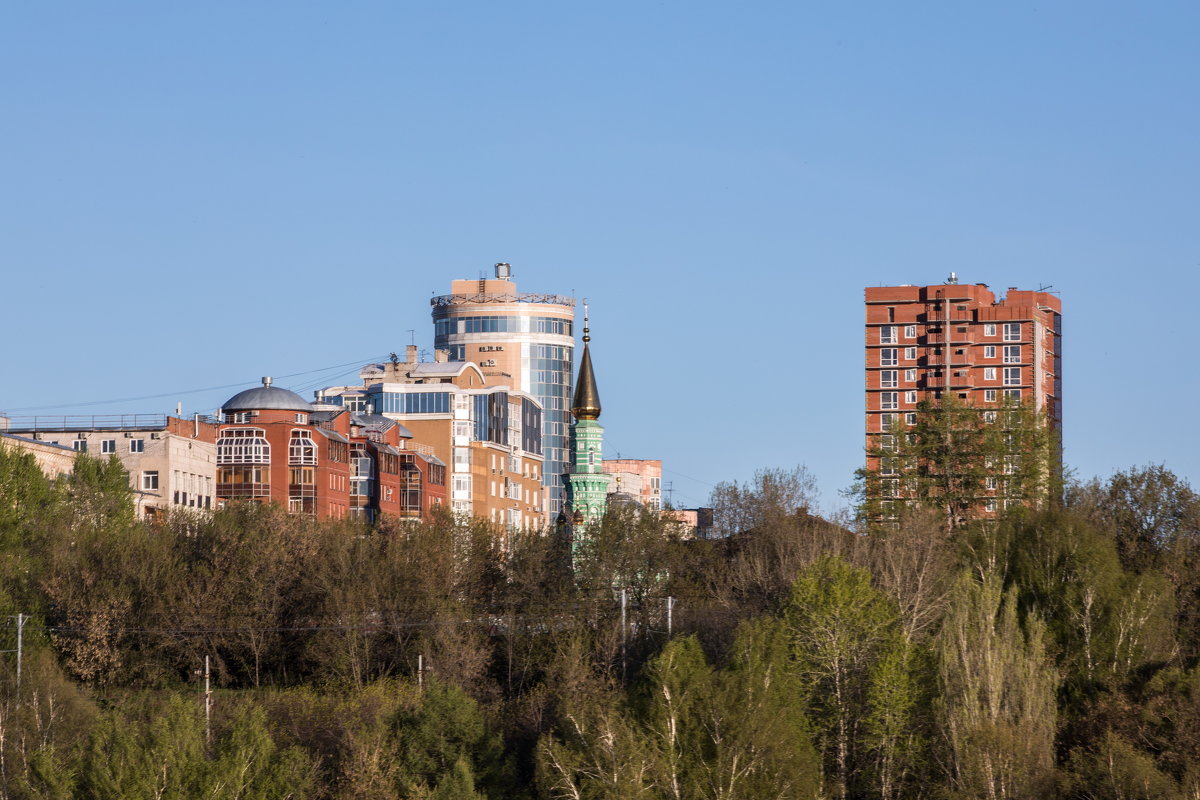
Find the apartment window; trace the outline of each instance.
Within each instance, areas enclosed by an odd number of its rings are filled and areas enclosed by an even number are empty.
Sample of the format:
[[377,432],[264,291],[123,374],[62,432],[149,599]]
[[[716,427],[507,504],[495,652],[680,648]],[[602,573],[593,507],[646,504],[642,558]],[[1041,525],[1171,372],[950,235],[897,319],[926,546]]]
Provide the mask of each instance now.
[[907,369],[905,372],[905,381],[911,383],[917,380],[917,369]]
[[156,491],[159,487],[159,471],[146,471],[142,472],[141,487],[143,491]]
[[984,380],[996,380],[997,376],[997,369],[993,367],[984,368]]
[[307,414],[301,413],[297,413],[294,418],[295,424],[307,424],[308,418]]
[[291,430],[289,445],[289,464],[296,465],[316,464],[317,458],[317,448],[308,430]]
[[138,438],[129,440],[129,453],[140,453],[144,452],[145,440],[141,438]]
[[990,337],[996,335],[997,331],[997,327],[995,323],[988,323],[984,325],[984,335]]
[[886,413],[880,415],[880,430],[886,432],[891,429],[895,421],[895,415]]
[[908,412],[905,416],[905,420],[907,425],[911,426],[917,424],[917,414],[914,412]]
[[880,473],[884,475],[892,475],[896,474],[896,459],[892,458],[882,458],[880,461]]
[[880,352],[880,366],[896,366],[898,362],[897,353],[899,352],[894,348],[883,348]]
[[989,359],[995,358],[997,350],[995,345],[988,345],[983,348],[983,357]]
[[880,392],[880,406],[881,410],[893,410],[898,409],[899,403],[898,397],[899,393],[897,392]]
[[1006,363],[1021,363],[1021,345],[1004,345],[1003,362]]
[[894,435],[888,434],[880,436],[879,445],[881,450],[888,451],[895,451],[895,439]]
[[76,439],[72,441],[72,446],[75,451],[80,452],[87,452],[88,446],[87,440]]
[[909,404],[915,404],[917,401],[917,391],[907,391],[905,394],[905,402]]
[[234,464],[270,464],[270,446],[265,437],[265,430],[257,428],[247,428],[245,429],[226,429],[222,431],[217,442],[217,465]]
[[897,334],[895,326],[884,326],[880,328],[880,344],[895,344],[897,341]]
[[1005,367],[1003,382],[1005,386],[1018,385],[1021,383],[1021,367]]
[[994,411],[985,411],[983,415],[984,422],[990,424],[995,422],[997,418],[997,413]]
[[102,454],[114,454],[117,448],[116,447],[117,443],[115,439],[106,439],[101,441],[101,450]]
[[993,389],[985,389],[984,392],[984,402],[997,402],[997,390]]
[[995,499],[988,499],[984,501],[984,510],[990,513],[996,511],[997,505]]
[[1021,401],[1021,389],[1005,389],[1005,399],[1013,401]]
[[909,347],[905,349],[905,359],[910,360],[917,360],[917,347]]
[[998,484],[998,480],[995,476],[990,476],[986,478],[985,486],[987,490],[993,491],[997,489]]
[[883,370],[880,374],[880,386],[883,388],[895,388],[898,384],[898,372],[895,370]]
[[1020,341],[1021,338],[1020,323],[1004,323],[1004,341]]

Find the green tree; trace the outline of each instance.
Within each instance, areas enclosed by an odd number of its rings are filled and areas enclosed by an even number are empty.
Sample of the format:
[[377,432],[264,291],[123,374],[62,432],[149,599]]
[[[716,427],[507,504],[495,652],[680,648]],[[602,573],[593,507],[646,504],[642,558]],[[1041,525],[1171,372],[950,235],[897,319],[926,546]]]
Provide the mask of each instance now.
[[[896,703],[888,713],[881,708],[871,715],[872,678],[896,679],[894,671],[881,671],[878,665],[892,651],[903,646],[895,606],[871,584],[870,574],[837,558],[824,557],[800,574],[795,583],[791,601],[785,613],[795,667],[809,700],[810,716],[831,778],[833,797],[846,798],[870,761],[863,726],[868,717],[877,720],[873,744],[896,755],[899,741],[893,735],[895,723],[887,718],[890,712],[905,717],[911,702],[903,680],[876,691],[873,698],[880,704]],[[888,766],[889,786],[897,772]],[[884,763],[895,764],[891,756]]]
[[953,797],[1011,800],[1042,798],[1049,792],[1054,776],[1055,695],[1059,681],[1046,653],[1045,626],[1037,617],[1029,614],[1023,627],[1019,621],[1015,589],[1004,593],[999,576],[987,574],[978,579],[965,575],[960,579],[935,644],[939,691],[938,705],[943,764]]

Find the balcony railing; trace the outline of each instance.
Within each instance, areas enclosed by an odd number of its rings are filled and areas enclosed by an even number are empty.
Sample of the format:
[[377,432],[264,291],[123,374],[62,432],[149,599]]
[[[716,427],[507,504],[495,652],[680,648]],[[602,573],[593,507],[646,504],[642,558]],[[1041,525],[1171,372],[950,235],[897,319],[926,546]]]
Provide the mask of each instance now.
[[[0,414],[0,431],[17,433],[22,432],[35,432],[109,430],[113,431],[160,430],[167,428],[168,415],[156,414],[96,415],[59,415],[7,416]],[[218,419],[201,414],[199,421],[210,424],[218,424]]]

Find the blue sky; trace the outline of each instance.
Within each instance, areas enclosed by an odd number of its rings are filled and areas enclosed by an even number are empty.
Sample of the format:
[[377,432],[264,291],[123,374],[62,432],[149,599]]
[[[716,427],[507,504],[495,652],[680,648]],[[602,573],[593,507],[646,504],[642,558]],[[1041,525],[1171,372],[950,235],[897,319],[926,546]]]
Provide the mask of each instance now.
[[965,282],[1059,290],[1063,299],[1066,461],[1084,478],[1154,461],[1200,484],[1200,456],[1189,418],[1200,384],[1187,356],[1200,286],[1200,103],[1198,99],[1200,5],[1193,3],[692,3],[404,3],[8,4],[0,29],[0,254],[5,300],[0,318],[0,410],[16,414],[211,411],[238,387],[269,373],[309,396],[312,385],[347,380],[347,367],[407,345],[432,343],[428,297],[507,260],[521,288],[589,297],[609,454],[663,458],[677,505],[703,504],[712,485],[766,468],[804,463],[818,476],[825,506],[834,506],[862,458],[862,287],[940,281],[952,270]]

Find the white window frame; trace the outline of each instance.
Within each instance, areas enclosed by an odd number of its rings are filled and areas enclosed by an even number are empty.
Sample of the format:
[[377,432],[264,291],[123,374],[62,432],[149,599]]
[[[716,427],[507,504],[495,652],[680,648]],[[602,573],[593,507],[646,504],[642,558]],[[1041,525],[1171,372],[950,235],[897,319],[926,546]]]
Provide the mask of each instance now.
[[997,389],[984,389],[984,402],[992,403],[997,402]]
[[88,448],[88,441],[85,439],[76,439],[72,441],[72,448],[77,452],[87,452]]
[[1014,322],[1004,324],[1003,340],[1007,342],[1017,342],[1021,341],[1020,323]]
[[889,413],[879,414],[880,422],[880,432],[888,432],[891,428],[894,422],[895,415]]
[[217,465],[257,464],[270,464],[270,445],[265,436],[265,430],[260,428],[232,428],[221,431],[217,443]]
[[897,326],[893,325],[887,325],[880,327],[880,344],[894,344],[898,342],[897,331]]
[[103,439],[101,442],[101,454],[115,454],[117,449],[117,439]]
[[983,349],[983,357],[989,359],[996,358],[997,350],[995,345],[986,345]]
[[990,424],[995,423],[997,416],[997,411],[984,411],[983,414],[983,422]]
[[917,424],[917,416],[916,412],[908,412],[905,416],[905,421],[907,425],[911,426]]
[[899,408],[899,393],[894,391],[886,391],[880,393],[880,409],[885,411],[896,410]]
[[889,370],[883,370],[879,373],[880,377],[880,388],[894,388],[898,386],[898,371],[893,369]]
[[889,366],[898,366],[898,348],[882,348],[880,351],[880,366],[886,367]]
[[1006,400],[1014,400],[1019,402],[1021,399],[1021,394],[1022,390],[1018,388],[1004,389]]
[[295,466],[300,465],[317,465],[317,446],[311,435],[311,431],[292,429],[289,439],[289,465]]
[[905,369],[905,382],[916,382],[918,378],[918,372],[916,368]]
[[997,369],[994,367],[984,367],[984,380],[992,381],[997,379]]
[[129,453],[142,453],[145,449],[145,438],[135,438],[129,440]]
[[995,323],[984,323],[984,336],[996,336],[997,332],[997,328]]
[[909,347],[905,348],[905,352],[904,356],[906,360],[916,360],[918,356],[917,355],[917,347]]
[[1005,345],[1003,353],[1003,363],[1010,364],[1017,364],[1021,363],[1021,345]]
[[1004,367],[1003,385],[1007,386],[1019,386],[1021,383],[1021,367]]
[[141,473],[141,480],[140,485],[142,491],[158,491],[160,483],[158,470],[146,470]]
[[917,329],[915,325],[907,325],[904,330],[904,334],[905,338],[911,339],[915,339],[917,335]]
[[910,390],[905,393],[905,403],[909,404],[913,404],[917,403],[917,392],[914,390]]

